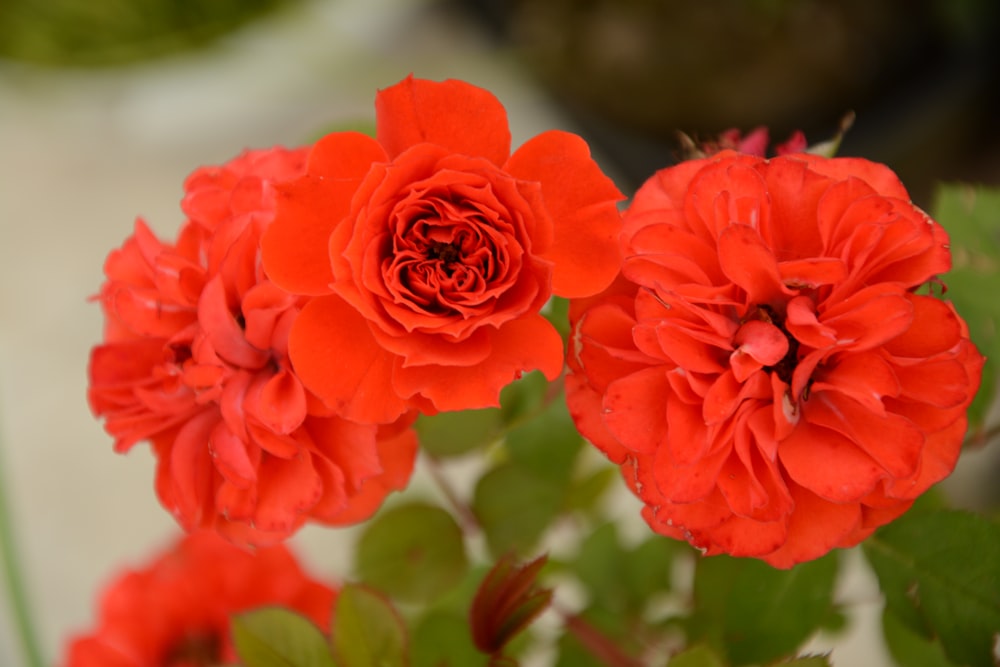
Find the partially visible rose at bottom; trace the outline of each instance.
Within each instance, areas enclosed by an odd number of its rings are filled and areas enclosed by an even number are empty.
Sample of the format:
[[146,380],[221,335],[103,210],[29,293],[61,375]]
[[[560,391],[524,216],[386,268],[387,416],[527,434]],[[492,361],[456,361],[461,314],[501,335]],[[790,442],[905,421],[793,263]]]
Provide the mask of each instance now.
[[102,592],[98,622],[93,631],[70,639],[64,666],[72,667],[197,667],[235,663],[237,658],[230,635],[230,619],[235,614],[264,606],[281,606],[302,614],[326,632],[329,628],[336,593],[333,588],[306,575],[291,552],[281,545],[249,552],[235,546],[210,532],[197,532],[185,537],[144,567],[123,572]]

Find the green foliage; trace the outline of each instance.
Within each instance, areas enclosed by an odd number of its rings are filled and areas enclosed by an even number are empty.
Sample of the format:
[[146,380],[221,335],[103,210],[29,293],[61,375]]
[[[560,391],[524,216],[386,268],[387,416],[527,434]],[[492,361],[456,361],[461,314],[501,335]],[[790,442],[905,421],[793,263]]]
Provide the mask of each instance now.
[[290,0],[214,0],[210,2],[195,0],[55,0],[3,0],[0,4],[0,56],[44,65],[77,67],[119,65],[201,46],[273,9],[290,4]]
[[570,333],[568,316],[569,306],[569,300],[561,297],[553,297],[550,301],[544,313],[545,317],[553,324],[565,342],[568,338]]
[[421,415],[415,423],[422,449],[427,453],[436,457],[452,457],[462,455],[491,443],[499,437],[502,431],[501,411],[498,407],[476,410],[470,410],[442,413],[432,416]]
[[348,584],[341,589],[335,608],[332,641],[337,667],[403,667],[410,665],[408,657],[409,648],[406,628],[401,618],[389,602],[375,591],[356,584]]
[[687,649],[671,658],[669,662],[667,663],[668,667],[725,667],[725,664],[713,650],[707,646],[703,645],[699,645]]
[[956,667],[946,657],[939,641],[929,639],[912,630],[903,623],[896,614],[887,609],[883,614],[883,631],[887,646],[892,656],[898,664],[907,667]]
[[669,590],[670,583],[669,579],[673,557],[679,547],[676,543],[658,536],[652,536],[632,550],[624,548],[620,543],[615,523],[608,523],[597,528],[583,542],[573,568],[580,581],[587,588],[591,604],[618,614],[638,619],[652,595]]
[[911,634],[927,643],[937,638],[948,659],[955,663],[974,667],[995,665],[992,653],[995,639],[1000,629],[1000,524],[971,513],[953,510],[915,511],[882,528],[864,543],[864,550],[877,575],[886,600],[887,615],[892,617],[887,632],[894,655],[907,655],[907,648],[901,645]]
[[697,641],[706,641],[736,665],[758,663],[777,659],[790,654],[805,640],[823,625],[832,607],[832,593],[837,573],[837,553],[831,553],[819,559],[799,564],[788,570],[775,569],[761,561],[720,556],[698,560],[694,583],[695,609],[688,622],[690,639]]
[[416,624],[413,632],[412,649],[413,667],[485,667],[490,659],[478,651],[471,640],[468,617],[454,612],[439,610],[424,615]]
[[471,507],[485,534],[491,552],[496,558],[510,550],[522,555],[529,553],[558,514],[560,503],[559,489],[544,479],[511,463],[502,463],[482,476],[476,486]]
[[235,647],[244,667],[335,667],[326,638],[320,630],[309,620],[285,609],[274,607],[267,607],[235,616],[232,620],[232,636]]
[[[594,655],[571,632],[566,632],[557,640],[558,656],[555,667],[606,667],[606,663]],[[583,611],[580,616],[587,624],[611,639],[617,641],[624,646],[621,638],[626,637],[627,631],[625,620],[622,616],[600,606],[592,605]]]
[[525,375],[502,390],[500,397],[501,421],[509,427],[521,421],[534,417],[537,412],[542,409],[546,396],[550,393],[552,386],[541,372],[536,371]]
[[993,399],[997,378],[995,360],[1000,352],[1000,341],[997,336],[1000,322],[1000,300],[995,296],[1000,285],[1000,188],[965,185],[942,185],[937,191],[933,208],[934,217],[949,233],[953,259],[953,269],[943,277],[948,289],[945,297],[952,302],[969,326],[970,337],[987,359],[983,372],[982,386],[969,412],[970,424],[979,425]]
[[513,462],[520,467],[563,488],[567,486],[572,473],[575,460],[583,444],[583,438],[576,429],[564,402],[560,400],[551,402],[539,416],[516,427],[509,432],[505,441],[505,446]]
[[430,602],[457,584],[462,578],[468,566],[462,532],[453,517],[441,508],[421,503],[412,503],[390,509],[380,514],[367,525],[357,544],[355,560],[361,580],[398,599],[415,602]]

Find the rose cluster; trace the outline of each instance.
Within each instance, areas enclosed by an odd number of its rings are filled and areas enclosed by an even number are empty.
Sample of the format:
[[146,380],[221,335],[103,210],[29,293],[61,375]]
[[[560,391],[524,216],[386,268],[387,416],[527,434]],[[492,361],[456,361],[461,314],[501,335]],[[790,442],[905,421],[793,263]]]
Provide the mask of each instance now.
[[[376,135],[335,131],[305,149],[249,151],[223,166],[198,169],[185,183],[185,222],[175,243],[158,240],[141,221],[123,247],[109,256],[99,297],[108,326],[90,361],[90,402],[121,451],[148,440],[157,459],[156,492],[185,529],[212,528],[237,544],[266,544],[284,539],[308,520],[336,526],[372,515],[388,493],[407,485],[418,444],[411,424],[417,415],[496,406],[503,387],[530,370],[555,380],[568,362],[567,401],[579,431],[620,467],[653,529],[714,553],[756,557],[783,568],[856,543],[907,509],[916,497],[953,469],[966,428],[965,412],[978,386],[982,361],[953,307],[925,288],[951,267],[946,232],[914,205],[890,169],[864,160],[808,155],[801,134],[782,145],[776,158],[765,160],[766,132],[728,136],[706,156],[653,174],[621,215],[619,190],[597,165],[581,137],[561,131],[543,132],[513,151],[505,109],[491,93],[459,81],[431,82],[410,77],[376,95]],[[554,296],[571,299],[569,349],[542,311]]]
[[222,166],[199,169],[187,179],[182,207],[187,217],[175,243],[162,242],[139,220],[134,235],[108,257],[99,298],[106,320],[104,342],[93,349],[89,366],[91,406],[123,453],[140,441],[150,441],[157,460],[156,493],[185,529],[212,528],[239,544],[268,544],[285,538],[309,520],[335,526],[368,518],[390,492],[406,486],[413,467],[417,441],[411,425],[416,414],[496,406],[501,389],[526,371],[539,370],[553,380],[563,368],[563,339],[540,311],[552,296],[590,296],[607,287],[619,270],[620,192],[598,167],[580,137],[556,130],[534,137],[512,154],[505,110],[491,93],[458,81],[437,83],[410,78],[378,94],[376,138],[352,132],[332,133],[308,148],[249,151]]

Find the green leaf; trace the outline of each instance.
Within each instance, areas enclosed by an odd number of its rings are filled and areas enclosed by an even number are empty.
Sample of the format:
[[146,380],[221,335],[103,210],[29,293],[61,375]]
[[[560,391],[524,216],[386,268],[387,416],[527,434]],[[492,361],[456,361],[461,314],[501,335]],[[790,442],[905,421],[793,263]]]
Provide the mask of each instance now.
[[432,611],[421,618],[413,630],[412,653],[414,667],[485,667],[490,659],[478,651],[472,641],[467,617],[457,613],[442,611]]
[[577,430],[564,401],[558,400],[550,403],[541,414],[510,431],[504,443],[514,463],[544,479],[550,480],[562,486],[567,486],[573,471],[573,464],[583,445],[583,439]]
[[559,487],[529,471],[509,462],[499,465],[482,476],[476,486],[471,507],[484,531],[491,552],[496,558],[511,550],[522,555],[528,554],[557,515],[561,505],[561,495]]
[[311,621],[286,609],[274,607],[268,607],[237,615],[232,618],[232,636],[235,647],[244,667],[335,667],[325,636]]
[[377,592],[356,584],[348,584],[341,589],[335,607],[332,643],[338,667],[405,667],[409,665],[408,654],[408,643],[405,625],[393,606]]
[[668,663],[668,667],[725,667],[725,664],[713,650],[707,646],[701,645],[689,648],[680,653],[673,656]]
[[504,424],[509,426],[530,416],[540,409],[544,400],[550,389],[550,383],[540,371],[534,371],[509,384],[501,391],[500,400],[501,418]]
[[582,543],[575,564],[575,570],[579,579],[588,589],[591,605],[606,609],[613,612],[624,612],[629,605],[628,595],[630,591],[622,583],[629,568],[626,559],[626,554],[619,541],[616,525],[612,523],[606,523],[592,532]]
[[605,494],[621,475],[617,467],[604,466],[599,469],[585,475],[579,479],[572,480],[566,493],[565,504],[567,510],[577,510],[589,515],[597,511],[601,506],[601,502]]
[[949,288],[945,296],[968,323],[970,337],[987,359],[983,372],[981,388],[969,411],[970,424],[980,424],[992,400],[996,383],[996,358],[1000,349],[998,330],[1000,323],[1000,299],[995,298],[1000,286],[1000,226],[996,225],[1000,217],[1000,188],[951,184],[941,186],[937,191],[933,208],[935,218],[949,234],[954,268],[942,278]]
[[954,510],[934,510],[908,514],[882,528],[864,543],[864,550],[878,577],[889,610],[904,627],[927,638],[938,638],[951,662],[974,666],[994,666],[993,647],[1000,630],[1000,525],[976,514]]
[[900,665],[907,667],[956,667],[946,657],[939,641],[929,639],[913,631],[900,620],[890,610],[886,609],[883,614],[883,631],[887,646],[895,661]]
[[432,416],[421,415],[415,423],[422,449],[432,456],[441,457],[450,457],[459,456],[491,443],[499,437],[502,427],[501,413],[499,408],[476,409],[442,413]]
[[569,299],[558,297],[552,297],[543,314],[555,327],[565,342],[568,339],[570,331],[569,322]]
[[628,565],[624,572],[626,586],[630,591],[633,600],[645,602],[655,593],[664,592],[670,590],[670,575],[674,556],[680,551],[688,548],[686,544],[657,535],[652,535],[632,550],[628,558]]
[[398,599],[415,602],[431,601],[457,584],[462,578],[468,566],[462,532],[452,516],[441,508],[421,503],[412,503],[390,509],[380,514],[367,525],[356,546],[355,561],[360,579]]
[[790,654],[823,624],[832,606],[832,594],[837,572],[837,553],[832,553],[817,560],[799,564],[788,570],[775,569],[761,561],[720,556],[699,560],[695,575],[695,610],[689,622],[694,639],[705,639],[726,655],[735,664],[749,664],[774,660]]

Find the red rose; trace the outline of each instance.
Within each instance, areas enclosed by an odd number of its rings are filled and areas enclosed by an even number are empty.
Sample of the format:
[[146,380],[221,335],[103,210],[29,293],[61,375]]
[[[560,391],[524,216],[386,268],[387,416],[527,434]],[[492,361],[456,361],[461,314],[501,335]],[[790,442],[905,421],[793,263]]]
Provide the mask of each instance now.
[[405,418],[396,425],[357,424],[333,415],[302,386],[288,358],[288,332],[303,302],[268,281],[260,266],[259,239],[274,213],[274,181],[302,175],[306,150],[249,151],[224,166],[199,169],[186,181],[183,207],[188,216],[175,245],[161,242],[138,220],[134,236],[108,257],[99,298],[106,317],[105,342],[91,351],[89,400],[95,414],[105,418],[105,428],[116,438],[115,449],[122,453],[141,440],[150,440],[158,460],[156,487],[159,498],[185,528],[213,527],[235,542],[261,544],[283,539],[308,519],[330,524],[352,523],[372,514],[389,491],[405,487],[412,469],[417,441]]
[[525,371],[539,369],[551,379],[559,374],[564,360],[560,336],[539,311],[551,296],[588,296],[608,286],[621,264],[614,240],[620,230],[619,191],[591,159],[587,145],[575,135],[553,130],[534,137],[512,155],[505,110],[489,92],[459,81],[433,82],[410,78],[379,93],[376,101],[377,139],[346,131],[321,138],[310,153],[306,177],[279,187],[276,219],[263,239],[264,265],[271,279],[288,291],[312,296],[292,327],[290,356],[302,382],[342,416],[365,421],[389,422],[413,407],[429,412],[495,406],[500,389]]
[[234,614],[265,606],[282,606],[302,614],[326,632],[329,628],[336,592],[327,585],[307,577],[292,554],[282,546],[259,549],[251,553],[229,544],[212,533],[202,532],[189,535],[143,568],[123,572],[103,591],[97,627],[90,633],[73,638],[67,646],[66,667],[196,667],[236,663],[237,659],[230,634],[230,619]]
[[581,431],[621,467],[629,484],[646,505],[643,515],[655,531],[688,541],[706,552],[758,557],[780,568],[817,557],[833,548],[852,546],[906,510],[917,496],[953,470],[966,429],[966,409],[978,388],[982,360],[951,304],[915,290],[951,267],[945,231],[911,203],[904,188],[889,168],[860,159],[795,155],[768,160],[729,151],[658,172],[640,189],[623,219],[624,277],[599,298],[573,303],[568,403]]

